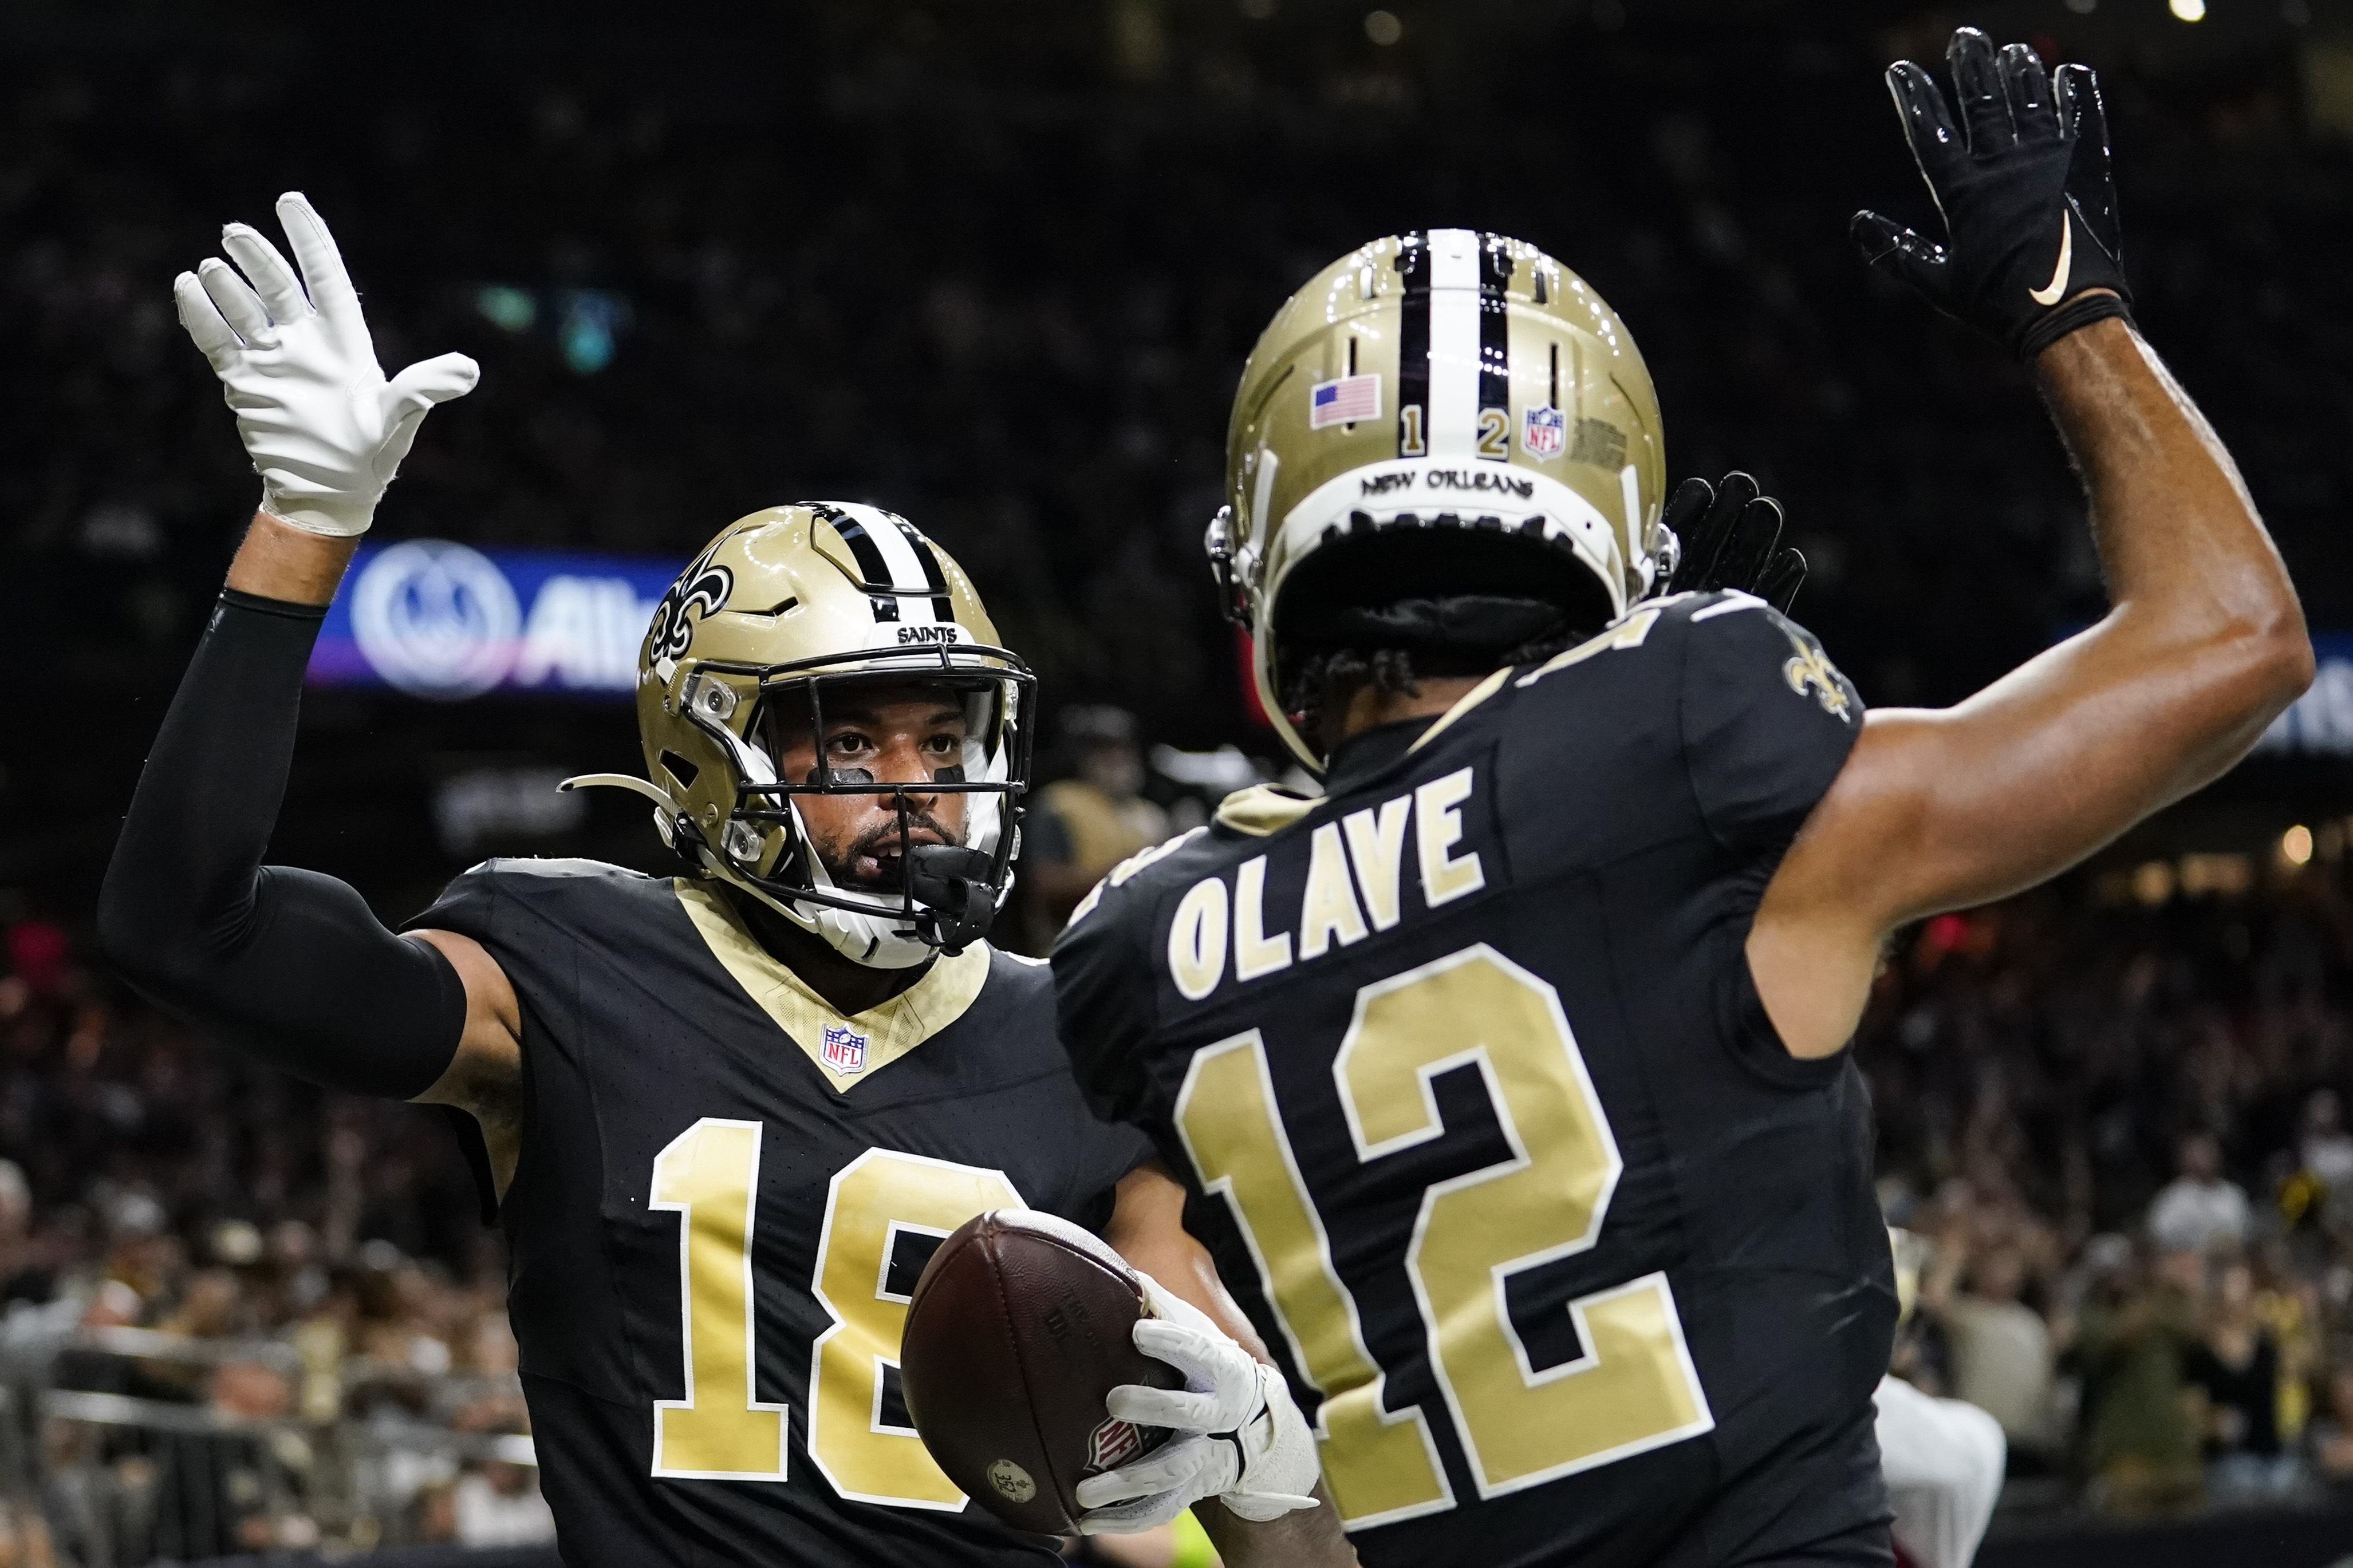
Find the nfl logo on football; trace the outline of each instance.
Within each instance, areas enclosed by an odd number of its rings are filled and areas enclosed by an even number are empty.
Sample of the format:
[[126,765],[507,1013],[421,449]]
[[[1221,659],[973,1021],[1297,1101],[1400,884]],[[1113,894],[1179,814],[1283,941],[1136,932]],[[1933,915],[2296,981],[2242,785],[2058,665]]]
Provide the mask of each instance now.
[[1525,450],[1532,456],[1541,459],[1553,458],[1560,454],[1566,445],[1566,416],[1557,407],[1545,405],[1527,408],[1525,416],[1523,443]]
[[844,1026],[828,1026],[824,1030],[821,1057],[826,1068],[847,1077],[862,1071],[866,1064],[868,1038]]
[[1141,1454],[1145,1447],[1142,1431],[1131,1424],[1114,1417],[1102,1423],[1091,1433],[1086,1469],[1099,1472],[1117,1468]]

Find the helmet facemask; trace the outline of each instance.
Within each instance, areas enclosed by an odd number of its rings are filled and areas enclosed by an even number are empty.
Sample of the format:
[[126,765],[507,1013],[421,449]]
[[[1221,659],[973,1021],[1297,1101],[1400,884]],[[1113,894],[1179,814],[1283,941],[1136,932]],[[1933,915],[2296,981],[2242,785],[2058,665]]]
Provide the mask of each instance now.
[[[733,808],[697,847],[714,871],[859,962],[883,968],[910,967],[940,950],[953,953],[983,938],[1009,892],[1033,742],[1028,719],[1034,679],[1017,658],[1002,649],[965,644],[881,657],[870,652],[822,657],[757,668],[705,664],[683,686],[683,711],[726,757],[733,773]],[[928,777],[878,780],[869,767],[833,765],[828,731],[867,694],[883,688],[937,690],[963,710],[958,761],[928,767]],[[888,797],[892,820],[833,848],[842,866],[830,865],[810,822],[809,802],[832,796]],[[960,830],[919,803],[951,794],[965,803]],[[854,880],[848,868],[873,859],[876,873]],[[783,760],[797,750],[812,764],[788,770]],[[897,852],[871,858],[860,851],[887,841]]]

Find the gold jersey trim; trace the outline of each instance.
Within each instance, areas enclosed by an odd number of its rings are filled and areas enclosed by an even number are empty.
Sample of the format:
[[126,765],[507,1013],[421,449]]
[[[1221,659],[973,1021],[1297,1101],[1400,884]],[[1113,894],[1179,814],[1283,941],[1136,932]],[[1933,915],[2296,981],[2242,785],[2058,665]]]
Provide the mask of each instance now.
[[1267,837],[1285,827],[1323,805],[1324,796],[1302,796],[1276,785],[1260,784],[1229,794],[1217,809],[1216,820],[1223,826],[1253,837]]
[[[709,886],[683,878],[672,881],[680,902],[717,960],[818,1068],[820,1076],[839,1095],[866,1081],[962,1017],[979,995],[990,967],[988,945],[976,942],[956,955],[940,955],[914,985],[866,1012],[846,1018],[758,943],[723,897]],[[847,1026],[865,1038],[863,1068],[854,1073],[839,1073],[823,1060],[822,1041],[828,1027]]]
[[1409,754],[1422,748],[1462,717],[1499,690],[1512,672],[1507,667],[1493,672],[1462,697],[1407,748]]
[[[1216,820],[1221,825],[1253,837],[1266,837],[1292,825],[1324,803],[1324,795],[1303,796],[1276,785],[1261,784],[1229,794],[1216,810]],[[1469,691],[1412,742],[1407,752],[1416,752],[1501,689],[1512,671],[1507,668],[1495,671]]]

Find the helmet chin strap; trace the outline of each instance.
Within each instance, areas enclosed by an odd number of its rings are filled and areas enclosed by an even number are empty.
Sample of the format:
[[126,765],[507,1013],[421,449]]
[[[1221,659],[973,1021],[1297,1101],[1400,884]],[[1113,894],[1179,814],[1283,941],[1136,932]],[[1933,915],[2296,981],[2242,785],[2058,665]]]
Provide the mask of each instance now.
[[[869,967],[889,970],[905,969],[926,962],[939,951],[917,935],[912,922],[865,911],[843,910],[824,905],[802,906],[798,900],[780,899],[754,887],[750,890],[799,927],[821,938],[851,961]],[[797,840],[807,848],[806,861],[813,888],[836,892],[840,889],[815,847],[796,802],[788,802]],[[743,885],[728,868],[721,873]],[[715,868],[720,868],[717,856],[709,857]]]
[[[801,928],[821,937],[852,961],[870,967],[900,970],[924,962],[943,947],[920,936],[912,921],[871,912],[843,910],[823,905],[807,906],[754,889],[754,893]],[[1002,802],[993,792],[965,795],[970,819],[960,853],[986,858],[993,854],[1004,826]],[[1011,890],[1010,877],[991,904],[983,910],[940,906],[938,914],[963,916],[967,922],[961,934],[946,938],[946,951],[956,952],[984,935],[991,920]],[[797,841],[808,848],[807,862],[812,887],[825,890],[839,889],[815,847],[797,803],[789,803]],[[963,879],[952,857],[936,866],[943,893],[960,888],[968,901],[973,884]],[[975,769],[979,782],[1001,782],[1007,773],[1006,761],[1001,750]],[[923,869],[913,863],[921,855],[910,854],[910,875],[920,878]],[[922,855],[949,856],[945,849],[921,851]]]
[[[913,921],[876,912],[847,910],[778,896],[744,875],[725,855],[696,835],[691,848],[704,869],[754,898],[799,928],[819,937],[854,963],[877,969],[902,970],[923,963],[943,949],[919,935]],[[589,774],[564,780],[559,788],[613,787],[633,792],[657,804],[656,820],[666,842],[676,844],[673,825],[681,818],[677,803],[668,793],[648,781],[620,774]],[[992,793],[967,796],[973,818],[964,848],[985,858],[992,854],[1004,826],[1001,801]],[[795,841],[807,848],[807,863],[812,889],[828,891],[842,890],[818,853],[797,803],[788,800]],[[1001,751],[975,770],[983,782],[1001,781],[1008,771]],[[975,920],[952,944],[955,952],[985,934],[989,919]],[[985,916],[992,916],[1010,893],[1010,877]],[[971,886],[944,864],[938,870],[953,885]],[[967,920],[976,911],[963,910]]]

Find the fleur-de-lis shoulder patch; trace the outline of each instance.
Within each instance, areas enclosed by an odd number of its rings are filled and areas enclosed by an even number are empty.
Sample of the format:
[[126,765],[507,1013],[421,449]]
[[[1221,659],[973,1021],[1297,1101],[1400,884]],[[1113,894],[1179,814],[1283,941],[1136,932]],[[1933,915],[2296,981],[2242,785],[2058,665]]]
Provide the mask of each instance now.
[[1792,690],[1802,697],[1810,689],[1825,711],[1851,724],[1852,705],[1840,674],[1819,647],[1791,631],[1788,637],[1797,653],[1783,664],[1783,676]]

